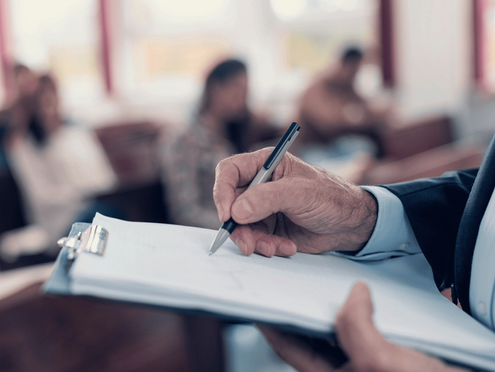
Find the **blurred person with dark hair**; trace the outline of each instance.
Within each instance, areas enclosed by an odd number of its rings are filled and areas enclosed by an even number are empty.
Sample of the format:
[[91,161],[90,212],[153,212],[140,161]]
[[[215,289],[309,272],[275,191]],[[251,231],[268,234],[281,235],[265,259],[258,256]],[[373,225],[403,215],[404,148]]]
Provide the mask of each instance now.
[[11,140],[11,137],[21,133],[25,133],[29,128],[34,116],[35,104],[34,94],[38,83],[38,77],[33,71],[23,64],[17,63],[12,67],[11,72],[12,89],[10,97],[7,97],[6,103],[4,107],[0,112],[0,165],[2,169],[8,169],[8,163],[4,149]]
[[[27,227],[5,233],[0,239],[0,255],[5,260],[13,260],[22,254],[33,254],[55,247],[55,243],[62,235],[67,233],[71,224],[82,210],[88,205],[88,198],[96,193],[108,190],[114,185],[116,178],[100,145],[91,132],[74,123],[67,123],[60,112],[58,91],[56,82],[51,75],[43,75],[39,79],[34,95],[34,111],[27,128],[10,128],[6,150],[12,173],[20,188],[29,223]],[[21,125],[14,121],[11,126]]]
[[[387,115],[372,108],[369,103],[355,88],[355,81],[364,59],[364,53],[359,47],[351,46],[344,50],[336,66],[321,72],[303,94],[300,100],[298,117],[303,128],[300,141],[303,143],[300,155],[309,162],[313,162],[311,158],[339,156],[350,153],[360,153],[368,156],[362,157],[365,170],[369,166],[372,159],[382,157],[384,153],[380,137],[381,130],[386,126]],[[304,154],[306,149],[310,154]],[[315,156],[317,149],[319,153]]]
[[32,114],[34,109],[34,95],[38,82],[38,75],[28,67],[25,64],[17,63],[12,67],[11,74],[11,80],[13,85],[10,99],[7,100],[7,108],[12,108],[17,104],[24,107],[29,114]]
[[23,130],[27,130],[30,121],[34,115],[35,105],[35,97],[34,97],[38,82],[38,78],[37,74],[25,65],[17,63],[13,67],[11,73],[12,75],[11,80],[13,85],[11,95],[7,100],[7,102],[2,112],[2,124],[7,125],[12,128],[13,126],[18,131]]
[[171,217],[174,223],[211,228],[218,228],[220,224],[211,193],[213,187],[215,166],[221,160],[233,154],[248,151],[255,143],[276,137],[279,132],[252,113],[248,106],[248,80],[247,67],[242,61],[235,59],[227,59],[214,66],[207,75],[198,113],[190,125],[170,143],[164,144],[162,157],[163,179],[167,189],[167,197]]

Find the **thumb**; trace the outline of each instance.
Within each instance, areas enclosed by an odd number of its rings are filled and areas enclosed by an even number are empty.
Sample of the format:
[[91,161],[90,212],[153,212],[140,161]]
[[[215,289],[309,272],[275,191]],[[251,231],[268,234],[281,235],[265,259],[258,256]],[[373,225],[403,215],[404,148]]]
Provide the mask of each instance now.
[[386,341],[376,328],[372,320],[373,308],[370,293],[368,286],[362,282],[358,282],[353,287],[346,301],[336,316],[335,329],[341,346],[351,360],[358,363],[361,360],[366,363],[373,359],[378,353],[374,352],[380,348]]
[[260,221],[273,214],[279,212],[290,212],[296,206],[297,201],[294,197],[295,190],[293,182],[289,182],[287,177],[279,180],[257,185],[247,190],[236,199],[232,206],[231,213],[234,220],[241,224],[246,224]]

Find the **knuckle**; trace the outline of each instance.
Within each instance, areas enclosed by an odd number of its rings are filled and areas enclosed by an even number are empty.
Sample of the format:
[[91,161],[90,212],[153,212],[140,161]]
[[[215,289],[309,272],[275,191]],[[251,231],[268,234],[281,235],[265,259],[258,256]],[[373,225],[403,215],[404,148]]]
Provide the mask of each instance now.
[[219,172],[220,174],[223,168],[224,169],[229,160],[229,158],[227,158],[222,160],[216,165],[215,170],[215,172],[218,176]]
[[236,155],[225,158],[218,162],[215,168],[215,171],[217,175],[222,175],[225,171],[233,166],[235,166],[235,162],[239,155]]

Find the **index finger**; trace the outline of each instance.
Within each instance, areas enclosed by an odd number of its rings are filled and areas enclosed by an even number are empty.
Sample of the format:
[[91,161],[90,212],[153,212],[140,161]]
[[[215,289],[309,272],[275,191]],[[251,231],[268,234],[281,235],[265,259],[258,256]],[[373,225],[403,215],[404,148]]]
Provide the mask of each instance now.
[[252,153],[241,154],[222,160],[217,166],[215,172],[215,182],[213,190],[213,196],[220,220],[223,222],[227,221],[231,216],[231,207],[236,197],[236,189],[247,186],[257,174],[274,148],[266,148]]

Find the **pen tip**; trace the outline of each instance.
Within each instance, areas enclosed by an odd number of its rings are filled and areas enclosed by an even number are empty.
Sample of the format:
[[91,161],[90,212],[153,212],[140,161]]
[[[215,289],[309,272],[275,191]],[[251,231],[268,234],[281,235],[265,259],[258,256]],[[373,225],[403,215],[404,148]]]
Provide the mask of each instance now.
[[230,235],[230,233],[226,230],[222,228],[221,228],[217,234],[217,235],[210,247],[210,252],[209,256],[216,252],[219,248],[226,240]]

